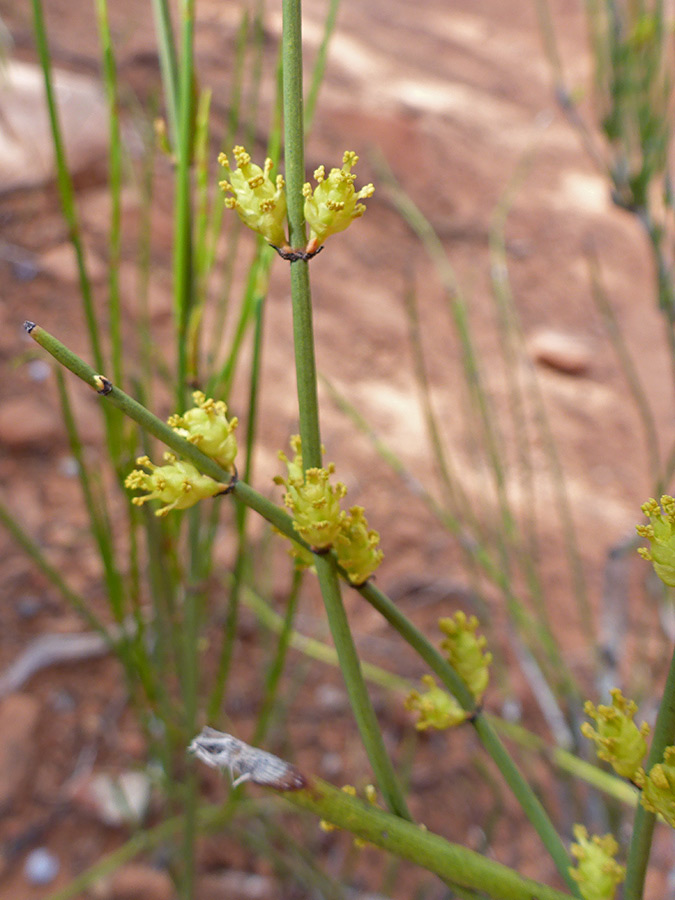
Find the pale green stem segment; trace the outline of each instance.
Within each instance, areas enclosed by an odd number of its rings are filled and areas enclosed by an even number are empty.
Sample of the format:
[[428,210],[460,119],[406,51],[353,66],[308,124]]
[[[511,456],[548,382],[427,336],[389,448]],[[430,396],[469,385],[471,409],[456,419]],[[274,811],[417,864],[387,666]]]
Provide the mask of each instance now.
[[[342,600],[339,579],[334,564],[320,556],[316,557],[316,568],[327,616],[350,701],[360,733],[379,786],[389,808],[399,816],[410,818],[404,796],[383,742],[381,731],[368,694]],[[283,22],[282,47],[286,185],[290,242],[293,247],[304,247],[306,240],[303,196],[304,168],[303,77],[302,63],[301,0],[283,0],[282,9]],[[308,261],[298,260],[291,264],[291,286],[296,374],[303,461],[305,469],[321,466],[321,447],[312,315]]]
[[283,796],[292,804],[315,813],[325,820],[399,857],[413,862],[438,875],[444,880],[488,895],[496,900],[569,900],[570,895],[521,876],[512,870],[477,853],[447,840],[351,796],[319,779],[311,778],[307,788],[296,792],[286,792]]
[[[639,805],[636,812],[626,868],[626,877],[623,894],[624,900],[640,900],[643,896],[645,878],[651,849],[652,837],[656,819],[655,815]],[[653,734],[650,750],[645,768],[647,772],[656,764],[661,762],[665,748],[675,742],[675,652],[671,662]]]
[[[400,857],[405,858],[437,874],[443,879],[471,889],[475,887],[481,896],[486,894],[496,900],[569,900],[570,895],[533,880],[524,878],[509,868],[373,807],[317,779],[312,779],[308,789],[282,794],[287,801]],[[183,818],[176,816],[151,829],[144,830],[72,881],[68,886],[49,895],[45,900],[72,900],[96,881],[109,874],[141,853],[147,852],[180,831]],[[208,833],[228,827],[233,819],[234,811],[230,804],[200,808],[198,815],[199,828]]]
[[[570,861],[566,849],[542,806],[490,725],[475,707],[473,698],[453,668],[400,611],[391,600],[371,583],[366,583],[357,590],[399,633],[419,654],[466,710],[474,714],[473,723],[487,751],[491,755],[525,811],[561,874],[577,897],[579,892],[568,871]],[[174,451],[192,462],[204,473],[225,484],[230,483],[231,475],[136,401],[111,384],[104,397]],[[256,511],[287,537],[307,549],[311,549],[295,532],[291,518],[285,511],[243,482],[237,481],[232,487],[233,497]],[[44,329],[32,323],[26,323],[26,329],[36,341],[63,365],[95,389],[100,385],[98,373]],[[318,563],[327,563],[337,573],[339,568],[332,554],[314,556]],[[362,682],[360,667],[357,675]]]

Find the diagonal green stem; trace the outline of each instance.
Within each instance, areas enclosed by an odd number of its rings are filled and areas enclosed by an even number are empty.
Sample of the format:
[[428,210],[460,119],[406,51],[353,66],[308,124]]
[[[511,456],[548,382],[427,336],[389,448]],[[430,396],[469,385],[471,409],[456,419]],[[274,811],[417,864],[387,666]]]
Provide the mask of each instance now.
[[[370,582],[358,588],[358,592],[386,619],[426,662],[465,709],[474,713],[474,726],[486,749],[493,758],[527,815],[562,876],[577,897],[579,892],[568,873],[570,861],[564,846],[542,806],[490,725],[474,706],[473,698],[448,662],[398,609],[388,597]],[[225,484],[230,481],[231,476],[216,463],[132,398],[113,385],[105,398],[174,451],[192,462],[204,473]],[[295,532],[291,518],[284,510],[243,482],[237,482],[232,489],[235,499],[257,512],[287,537],[307,549],[311,549]],[[34,339],[63,365],[91,386],[96,386],[97,372],[46,331],[33,323],[27,323],[26,328]],[[339,570],[333,553],[314,557],[321,564],[328,564],[336,574]],[[375,718],[369,705],[370,712],[363,713],[366,720],[363,727]],[[344,619],[339,627],[345,628],[348,641],[353,644]],[[363,675],[358,667],[358,679],[363,685]],[[336,650],[341,651],[336,639]]]

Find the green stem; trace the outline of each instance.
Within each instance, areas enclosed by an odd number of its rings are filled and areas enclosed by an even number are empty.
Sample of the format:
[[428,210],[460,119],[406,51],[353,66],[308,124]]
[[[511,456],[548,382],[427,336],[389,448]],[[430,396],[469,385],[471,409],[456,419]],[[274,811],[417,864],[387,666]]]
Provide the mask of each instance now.
[[[284,793],[284,799],[289,803],[306,810],[396,855],[407,859],[448,880],[500,900],[569,900],[569,895],[534,880],[521,877],[510,868],[407,822],[402,821],[314,777],[311,782],[311,789]],[[141,853],[150,851],[172,837],[182,827],[182,817],[177,816],[138,834],[72,881],[66,887],[51,894],[45,900],[74,900],[95,882],[112,873]],[[202,807],[197,814],[200,831],[212,833],[231,824],[235,811],[231,804]]]
[[[339,580],[334,565],[324,557],[316,556],[316,569],[327,615],[348,694],[361,736],[382,793],[390,809],[405,818],[410,818],[404,796],[385,748],[380,729],[367,690],[342,601]],[[303,79],[302,68],[301,0],[282,0],[283,26],[282,43],[286,178],[290,246],[303,247],[306,242],[303,195],[304,171]],[[311,299],[308,262],[299,260],[291,264],[291,287],[296,374],[303,462],[305,470],[321,466],[321,447]]]
[[443,879],[502,900],[560,900],[570,896],[540,883],[522,877],[507,867],[410,823],[394,817],[316,778],[312,778],[306,790],[285,793],[284,797],[290,803],[319,815],[323,819],[401,858],[407,859],[437,874]]
[[[488,713],[482,713],[497,733],[509,739],[527,752],[539,755],[565,773],[571,774],[622,803],[635,808],[638,800],[638,791],[624,780],[576,756],[570,752],[551,744],[522,726]],[[330,666],[339,667],[337,655],[333,647],[296,630],[292,630],[289,637],[289,646],[306,656]],[[242,601],[254,614],[261,625],[277,634],[281,634],[286,626],[285,619],[278,614],[257,594],[251,589],[246,589],[242,596]],[[362,669],[367,680],[388,690],[407,696],[418,686],[413,682],[371,663],[363,662]],[[251,742],[257,745],[262,742],[261,738]]]
[[179,80],[177,55],[174,40],[170,6],[168,0],[152,0],[152,4],[157,34],[158,53],[169,128],[169,137],[170,145],[175,148],[178,142],[178,112]]
[[[640,805],[636,812],[627,862],[627,870],[623,896],[625,900],[641,900],[650,852],[656,817]],[[645,768],[647,772],[656,764],[662,761],[665,748],[675,742],[675,652],[673,654],[655,726],[650,750]]]
[[194,0],[182,0],[181,8],[182,26],[182,51],[179,82],[180,94],[177,154],[174,248],[174,296],[177,331],[177,353],[178,357],[177,390],[177,404],[181,407],[189,376],[195,376],[196,372],[188,372],[188,330],[193,299],[193,263],[191,185],[191,167],[194,121],[193,60]]
[[75,251],[79,283],[92,353],[97,366],[102,369],[104,365],[99,333],[90,281],[86,269],[80,224],[76,209],[74,188],[69,171],[54,92],[52,77],[52,68],[41,0],[32,0],[36,44],[44,77],[45,91],[57,172],[57,181],[62,211],[68,227],[69,237]]
[[576,895],[577,885],[569,875],[570,860],[567,851],[544,808],[509,754],[497,734],[484,715],[476,710],[474,699],[454,669],[399,610],[397,606],[382,592],[370,582],[358,590],[370,604],[387,620],[430,667],[466,711],[473,714],[473,725],[484,747],[495,763],[554,861],[559,872]]
[[115,58],[109,23],[107,0],[96,0],[96,13],[102,52],[104,81],[108,105],[109,141],[109,189],[111,201],[111,211],[109,239],[108,279],[109,291],[109,324],[113,377],[118,383],[122,382],[123,363],[121,325],[121,304],[119,278],[119,271],[121,255],[121,199],[122,177],[122,149],[119,112],[118,87]]
[[[540,803],[490,726],[479,713],[474,719],[474,727],[522,805],[562,876],[578,896],[576,886],[572,884],[568,872],[570,861],[564,846]],[[453,668],[400,611],[392,601],[370,582],[358,588],[359,593],[390,623],[427,663],[466,710],[476,713],[473,698]],[[105,398],[174,451],[192,462],[204,473],[223,483],[228,483],[232,477],[210,458],[118,388],[112,386]],[[306,549],[311,549],[295,532],[291,517],[282,509],[244,482],[238,481],[232,487],[233,497],[261,515],[287,537]],[[76,375],[93,386],[98,375],[93,369],[42,328],[31,323],[26,326],[33,339]],[[337,598],[331,594],[330,611],[336,615],[336,622],[330,621],[332,631],[334,625],[340,641],[346,636],[346,648],[334,640],[342,667],[342,650],[348,663],[356,661],[354,670],[349,670],[350,688],[367,697],[365,687],[338,592]],[[329,591],[333,588],[325,571],[329,569],[337,573],[338,567],[333,554],[315,555],[317,568]],[[365,716],[377,726],[371,705],[367,703]],[[382,741],[379,731],[376,740]],[[380,759],[373,750],[374,759]],[[385,776],[383,782],[389,784]]]
[[57,387],[60,399],[62,415],[68,436],[71,453],[77,464],[78,476],[89,519],[90,528],[98,549],[103,569],[109,603],[117,624],[122,624],[126,612],[125,605],[125,590],[123,580],[117,564],[113,534],[105,506],[105,495],[101,492],[95,496],[66,387],[62,370],[57,368],[56,373]]

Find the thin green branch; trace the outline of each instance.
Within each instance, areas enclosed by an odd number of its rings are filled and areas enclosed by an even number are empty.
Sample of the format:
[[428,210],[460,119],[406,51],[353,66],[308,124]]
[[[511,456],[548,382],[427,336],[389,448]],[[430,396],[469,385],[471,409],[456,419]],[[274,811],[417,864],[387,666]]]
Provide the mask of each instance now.
[[[577,895],[576,887],[567,872],[570,862],[566,850],[540,803],[484,717],[477,713],[473,724],[483,743],[521,803],[542,841],[553,858],[560,873]],[[357,589],[359,593],[379,612],[419,654],[467,710],[476,713],[473,698],[453,668],[400,611],[392,601],[370,582]],[[191,461],[204,473],[223,483],[229,483],[231,476],[210,458],[118,388],[110,385],[103,396],[144,428],[179,454]],[[291,516],[243,482],[238,481],[231,488],[234,498],[257,512],[289,538],[306,549],[312,549],[295,533]],[[28,329],[31,336],[60,362],[90,385],[96,387],[100,376],[88,365],[42,328],[30,322]],[[347,661],[351,664],[350,653],[358,663],[341,602],[336,615],[335,629],[340,638],[348,637]],[[339,571],[334,555],[316,555],[317,567],[321,566],[324,579],[328,570]],[[377,723],[371,706],[368,713],[359,712]],[[358,679],[363,682],[362,672],[357,664]],[[331,615],[337,611],[331,606]],[[336,639],[336,649],[341,650]]]
[[79,218],[76,210],[74,189],[68,166],[53,85],[52,66],[46,32],[42,0],[32,0],[36,44],[44,78],[45,90],[57,171],[57,180],[63,215],[68,226],[69,236],[75,252],[80,289],[91,348],[95,363],[100,370],[104,368],[104,362],[90,281],[87,272]]
[[337,826],[385,850],[434,872],[445,880],[465,888],[477,890],[495,899],[509,900],[562,900],[570,896],[540,883],[522,877],[509,868],[410,823],[395,817],[341,791],[317,778],[312,778],[306,790],[285,793],[284,797],[289,803],[310,811]]
[[169,133],[170,145],[175,148],[178,143],[179,121],[179,85],[178,62],[174,39],[170,5],[168,0],[151,0],[154,14],[163,90],[169,127]]

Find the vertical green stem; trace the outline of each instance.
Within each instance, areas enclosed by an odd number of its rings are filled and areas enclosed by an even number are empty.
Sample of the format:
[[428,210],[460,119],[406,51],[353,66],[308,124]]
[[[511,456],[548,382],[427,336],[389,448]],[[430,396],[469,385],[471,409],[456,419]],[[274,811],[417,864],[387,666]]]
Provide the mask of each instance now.
[[[249,557],[249,545],[247,541],[247,507],[242,504],[236,507],[236,522],[238,546],[224,630],[223,644],[214,686],[208,704],[208,721],[216,721],[219,717],[234,651],[241,591]],[[262,353],[263,326],[266,286],[265,291],[259,294],[255,301],[255,327],[248,410],[246,438],[246,461],[243,476],[247,484],[252,478],[253,452],[257,420],[259,383]]]
[[194,0],[183,0],[181,7],[182,27],[182,49],[179,80],[180,93],[179,116],[179,140],[176,148],[178,161],[176,179],[174,252],[174,296],[177,331],[178,355],[177,400],[182,409],[187,380],[188,342],[188,327],[193,297],[193,258],[192,235],[191,178],[192,143],[194,122],[193,62]]
[[121,385],[123,368],[119,274],[121,254],[121,199],[122,177],[122,148],[119,115],[119,106],[116,64],[109,23],[107,0],[96,0],[97,19],[102,52],[104,80],[108,105],[109,139],[109,186],[111,202],[111,216],[110,220],[108,272],[109,296],[109,314],[112,366],[112,376],[115,382]]
[[171,12],[168,0],[152,0],[157,36],[158,51],[167,116],[169,124],[169,135],[171,146],[176,147],[178,140],[178,95],[179,91],[178,78],[178,63],[171,18]]
[[51,59],[47,39],[43,9],[41,0],[32,0],[36,44],[45,81],[45,90],[57,171],[57,180],[62,210],[76,257],[80,289],[94,363],[99,372],[105,371],[105,367],[90,282],[86,269],[79,217],[76,210],[74,189],[67,163],[64,143],[54,94]]
[[[645,877],[650,854],[653,831],[655,823],[655,816],[640,805],[637,809],[628,857],[626,879],[624,889],[624,900],[642,900]],[[675,741],[675,652],[671,662],[654,730],[652,742],[646,766],[646,772],[662,760],[665,748]]]
[[[316,556],[316,567],[326,611],[352,708],[367,752],[382,794],[391,810],[404,818],[410,818],[406,803],[384,745],[378,723],[368,695],[342,601],[337,573],[328,559]],[[303,247],[306,241],[302,188],[304,181],[304,147],[302,69],[301,0],[282,0],[283,30],[282,44],[286,177],[288,212],[291,246]],[[321,466],[321,448],[308,261],[300,260],[290,264],[296,372],[303,459],[305,469]]]
[[[301,10],[301,0],[284,0],[283,5],[283,35],[282,39],[284,116],[285,162],[290,246],[305,247],[306,237],[302,188],[304,182],[304,131],[303,118]],[[321,466],[316,366],[314,351],[312,311],[308,261],[299,260],[291,265],[291,286],[296,374],[299,405],[300,431],[304,464],[306,468]]]

